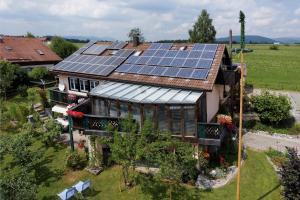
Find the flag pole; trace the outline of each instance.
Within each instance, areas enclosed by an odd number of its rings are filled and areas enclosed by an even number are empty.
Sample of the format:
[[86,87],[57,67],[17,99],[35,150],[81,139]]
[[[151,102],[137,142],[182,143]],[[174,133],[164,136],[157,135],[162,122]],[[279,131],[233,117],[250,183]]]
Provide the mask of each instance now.
[[238,149],[238,169],[237,180],[237,184],[236,199],[239,200],[240,200],[240,184],[241,166],[242,142],[242,125],[243,119],[242,121],[243,113],[243,102],[244,84],[244,60],[243,53],[241,50],[241,64],[240,62],[241,67],[241,71],[240,86],[240,105],[239,122],[239,126]]

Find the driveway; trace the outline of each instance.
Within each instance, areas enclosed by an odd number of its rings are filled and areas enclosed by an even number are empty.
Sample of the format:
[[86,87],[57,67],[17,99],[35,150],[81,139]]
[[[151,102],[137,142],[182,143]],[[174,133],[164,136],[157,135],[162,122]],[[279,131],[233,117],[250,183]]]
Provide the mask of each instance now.
[[258,132],[260,133],[248,132],[243,137],[243,141],[245,146],[248,147],[258,150],[268,150],[270,147],[274,149],[283,152],[287,149],[284,147],[289,147],[296,148],[298,152],[299,155],[300,153],[300,136],[281,136],[271,135],[264,133]]

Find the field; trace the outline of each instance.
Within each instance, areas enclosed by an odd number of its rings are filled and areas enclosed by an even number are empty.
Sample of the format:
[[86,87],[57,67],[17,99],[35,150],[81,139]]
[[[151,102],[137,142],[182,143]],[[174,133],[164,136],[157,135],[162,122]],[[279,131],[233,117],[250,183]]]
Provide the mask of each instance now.
[[[255,88],[266,88],[280,90],[287,90],[300,91],[300,45],[292,45],[288,46],[284,45],[279,45],[279,50],[269,50],[270,45],[246,45],[246,48],[250,48],[254,50],[253,52],[244,54],[246,63],[247,64],[248,74],[246,79],[248,84],[252,84]],[[239,60],[237,56],[235,56],[235,61]],[[238,47],[237,45],[233,47]]]

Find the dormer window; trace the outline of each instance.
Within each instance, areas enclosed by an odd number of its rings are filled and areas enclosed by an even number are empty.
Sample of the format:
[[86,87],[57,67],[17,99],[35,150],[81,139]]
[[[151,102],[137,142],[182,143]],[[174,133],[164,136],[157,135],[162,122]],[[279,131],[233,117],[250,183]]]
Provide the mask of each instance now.
[[40,55],[44,55],[44,52],[42,50],[36,49],[36,52]]

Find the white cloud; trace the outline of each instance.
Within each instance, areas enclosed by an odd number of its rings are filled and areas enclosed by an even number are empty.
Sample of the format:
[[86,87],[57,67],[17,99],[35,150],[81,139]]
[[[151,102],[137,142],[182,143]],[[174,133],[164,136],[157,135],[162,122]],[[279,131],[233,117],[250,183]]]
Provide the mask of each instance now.
[[8,0],[0,0],[0,11],[3,10],[1,11],[8,10],[10,5],[10,1]]
[[294,11],[294,14],[298,16],[300,16],[300,7]]

